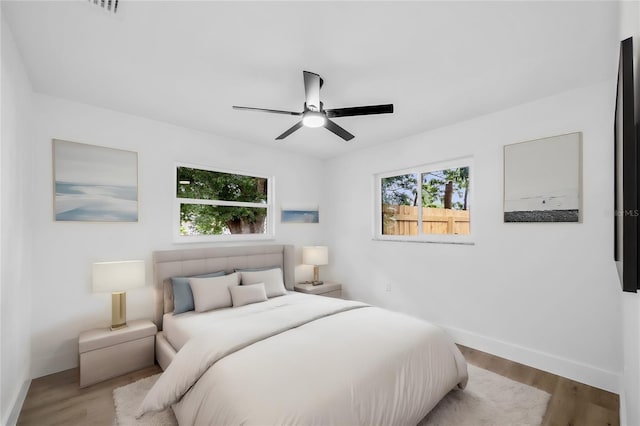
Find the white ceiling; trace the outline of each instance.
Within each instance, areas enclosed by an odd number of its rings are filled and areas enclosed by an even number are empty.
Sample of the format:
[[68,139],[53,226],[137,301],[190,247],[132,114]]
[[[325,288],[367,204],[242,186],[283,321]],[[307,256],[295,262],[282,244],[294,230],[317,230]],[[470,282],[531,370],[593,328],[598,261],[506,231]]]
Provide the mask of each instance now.
[[[613,2],[292,2],[135,1],[121,0],[118,13],[113,17],[85,1],[4,1],[1,8],[22,54],[35,91],[179,125],[239,140],[283,148],[322,158],[330,158],[352,150],[394,140],[614,77],[617,51],[618,4]],[[273,139],[296,122],[298,117],[231,110],[234,105],[301,111],[304,100],[302,69],[319,73],[325,81],[320,95],[326,109],[393,102],[395,114],[338,118],[334,120],[357,137],[348,143],[326,130],[304,128],[279,143]]]

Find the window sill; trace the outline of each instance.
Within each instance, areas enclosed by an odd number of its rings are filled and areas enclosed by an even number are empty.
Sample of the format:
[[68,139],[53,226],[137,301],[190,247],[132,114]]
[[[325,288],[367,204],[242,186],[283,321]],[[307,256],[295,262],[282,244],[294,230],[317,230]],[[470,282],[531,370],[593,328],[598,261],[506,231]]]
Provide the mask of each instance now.
[[390,242],[417,243],[436,244],[464,245],[471,246],[475,245],[475,241],[463,240],[456,241],[454,240],[440,240],[424,239],[420,239],[386,238],[374,237],[371,241]]

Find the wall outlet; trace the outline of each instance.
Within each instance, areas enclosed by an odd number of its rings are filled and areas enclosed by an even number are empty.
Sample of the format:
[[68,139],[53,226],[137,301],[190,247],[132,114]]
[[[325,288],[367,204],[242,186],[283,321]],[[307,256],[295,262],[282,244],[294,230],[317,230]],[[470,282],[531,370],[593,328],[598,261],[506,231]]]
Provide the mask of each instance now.
[[391,283],[387,283],[385,289],[386,292],[391,292],[392,288],[392,284]]

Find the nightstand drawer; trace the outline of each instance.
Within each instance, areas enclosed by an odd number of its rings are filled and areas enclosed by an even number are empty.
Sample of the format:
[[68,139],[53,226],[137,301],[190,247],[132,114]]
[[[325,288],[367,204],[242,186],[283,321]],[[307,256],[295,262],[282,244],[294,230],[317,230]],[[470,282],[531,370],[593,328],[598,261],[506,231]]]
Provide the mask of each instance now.
[[154,343],[155,336],[149,336],[143,338],[83,353],[80,354],[80,387],[84,387],[92,384],[128,373],[154,364]]
[[340,298],[342,297],[342,293],[341,290],[334,290],[336,291],[331,291],[320,295],[328,297]]
[[157,331],[155,324],[148,320],[134,320],[129,322],[127,327],[113,331],[107,328],[88,330],[81,333],[78,340],[79,348],[80,380],[80,388],[105,380],[155,364],[155,335]]

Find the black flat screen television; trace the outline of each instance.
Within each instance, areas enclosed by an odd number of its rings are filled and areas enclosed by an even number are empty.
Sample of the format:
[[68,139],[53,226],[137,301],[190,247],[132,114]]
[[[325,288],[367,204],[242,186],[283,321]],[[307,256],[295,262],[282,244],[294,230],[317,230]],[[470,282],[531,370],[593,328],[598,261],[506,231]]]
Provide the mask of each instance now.
[[615,151],[614,178],[615,182],[614,195],[615,212],[614,217],[614,256],[623,291],[632,292],[637,292],[639,275],[638,268],[640,264],[638,257],[639,253],[638,247],[639,231],[638,222],[639,210],[638,181],[640,150],[638,146],[634,105],[635,101],[633,66],[633,41],[631,37],[622,41],[620,45],[620,57],[616,97],[614,135]]

